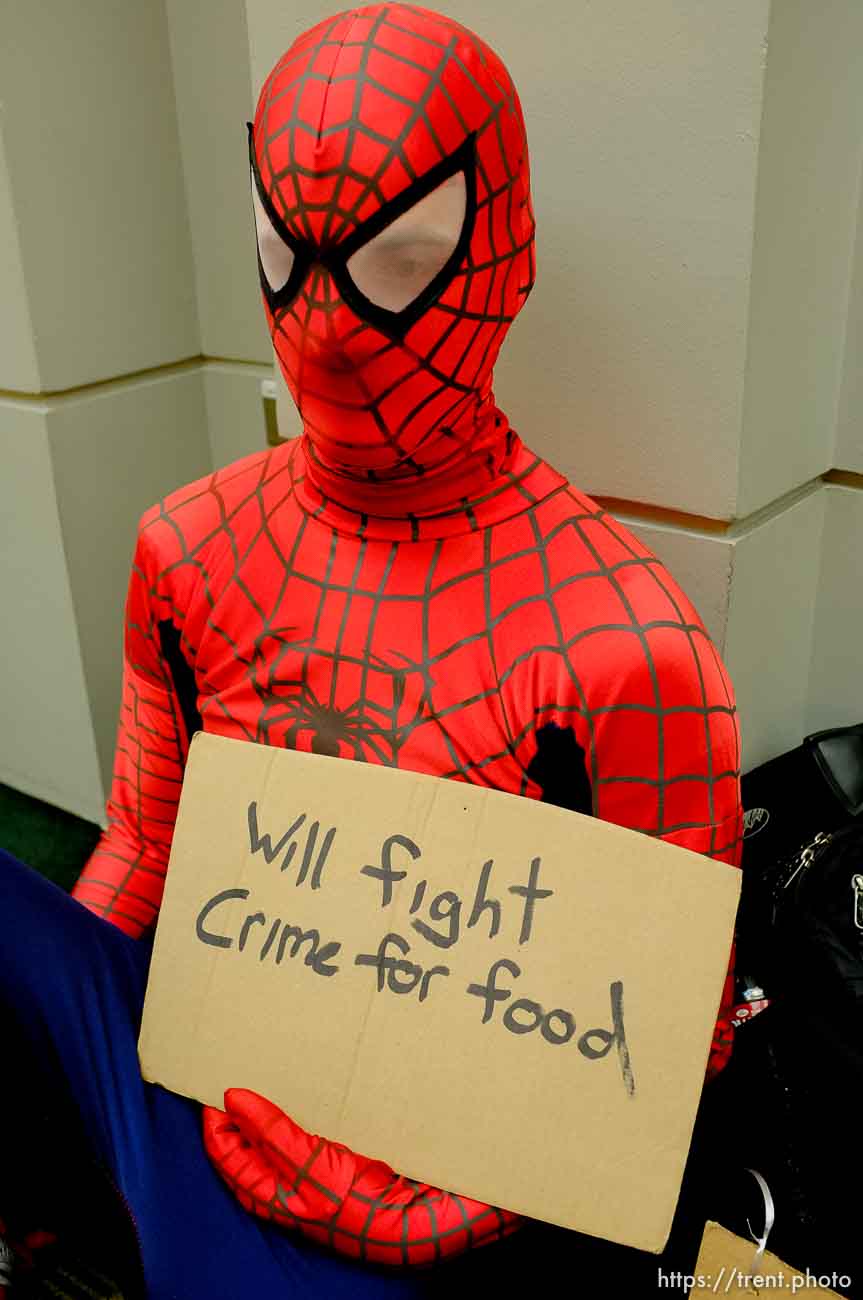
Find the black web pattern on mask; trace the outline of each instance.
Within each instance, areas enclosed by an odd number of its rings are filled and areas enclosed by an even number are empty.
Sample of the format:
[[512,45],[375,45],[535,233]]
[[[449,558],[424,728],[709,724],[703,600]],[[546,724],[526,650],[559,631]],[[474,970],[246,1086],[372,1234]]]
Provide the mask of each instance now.
[[[518,236],[510,224],[504,247],[497,246],[490,205],[510,189],[521,160],[508,158],[500,128],[500,113],[515,111],[512,85],[499,87],[500,97],[493,102],[460,58],[457,46],[473,36],[448,20],[442,20],[454,33],[446,43],[423,32],[409,31],[410,37],[436,48],[441,54],[436,70],[422,69],[429,81],[402,129],[389,140],[359,120],[363,91],[369,86],[405,103],[405,97],[373,80],[367,69],[369,54],[375,49],[409,69],[417,64],[378,41],[382,32],[406,32],[395,9],[386,6],[374,16],[365,39],[335,38],[341,17],[323,30],[316,44],[298,55],[308,66],[289,86],[296,93],[290,117],[274,130],[268,127],[269,110],[278,100],[271,84],[261,114],[256,152],[280,217],[299,239],[315,242],[301,178],[335,179],[335,189],[325,206],[324,242],[338,243],[356,226],[362,206],[371,194],[377,203],[386,203],[380,180],[397,162],[415,185],[420,180],[403,147],[416,122],[424,123],[442,159],[447,156],[425,109],[435,90],[443,94],[467,137],[471,130],[442,79],[452,61],[490,108],[487,119],[476,135],[493,134],[505,182],[496,188],[479,152],[476,163],[480,187],[475,222],[479,234],[465,254],[463,268],[455,271],[444,303],[439,300],[424,310],[440,314],[439,336],[423,355],[388,332],[386,320],[378,317],[371,324],[382,341],[372,360],[397,349],[414,360],[413,374],[424,373],[434,385],[404,421],[407,427],[429,403],[450,390],[453,402],[438,413],[437,424],[444,430],[457,422],[515,313],[503,306],[512,297],[510,286],[531,241]],[[361,49],[360,69],[330,79],[333,85],[349,80],[355,87],[352,110],[346,121],[322,130],[323,137],[346,128],[347,142],[339,165],[313,172],[301,165],[295,149],[295,133],[318,130],[299,116],[303,87],[312,80],[328,81],[326,74],[312,69],[320,53],[329,47]],[[340,300],[330,292],[329,273],[315,266],[292,303],[273,314],[274,341],[281,361],[300,392],[339,408],[328,393],[316,393],[308,388],[306,356],[300,338],[321,326],[329,334],[332,313]],[[346,402],[346,414],[359,408],[370,413],[383,439],[407,471],[423,473],[399,441],[406,428],[388,429],[380,408],[384,395],[372,394],[367,386],[363,402]],[[358,137],[364,133],[387,148],[386,156],[370,175],[350,165]],[[289,166],[274,172],[273,145],[282,134],[289,133]],[[371,327],[363,320],[339,342],[348,352],[356,337]],[[444,365],[437,360],[458,331],[457,357]],[[360,187],[352,204],[341,203],[342,190],[349,179]],[[532,266],[526,283],[517,286],[519,304],[532,286]],[[487,273],[487,289],[479,296],[473,287],[482,273]],[[319,431],[304,409],[303,418],[312,435]],[[362,389],[362,365],[354,373]]]

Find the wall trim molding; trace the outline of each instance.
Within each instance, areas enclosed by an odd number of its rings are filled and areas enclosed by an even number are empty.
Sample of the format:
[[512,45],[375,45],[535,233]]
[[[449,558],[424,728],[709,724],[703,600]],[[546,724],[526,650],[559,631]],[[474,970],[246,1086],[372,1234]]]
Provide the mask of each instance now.
[[239,367],[272,370],[272,362],[197,354],[175,361],[120,374],[57,390],[32,391],[0,388],[0,401],[5,400],[43,404],[47,401],[84,395],[90,392],[97,392],[109,387],[161,376],[167,376],[211,364],[221,364]]
[[[653,524],[669,530],[705,537],[712,537],[731,542],[791,508],[823,487],[829,482],[841,481],[834,476],[841,475],[855,477],[846,471],[832,470],[827,473],[801,484],[747,515],[728,519],[718,519],[645,503],[587,493],[612,514],[634,524]],[[857,475],[859,486],[863,487],[863,475]]]
[[[726,518],[714,518],[637,500],[586,492],[610,513],[640,524],[654,524],[661,527],[730,540],[785,510],[822,485],[838,485],[863,491],[863,472],[834,467],[814,479],[793,489],[746,516]],[[272,371],[272,361],[198,354],[174,361],[57,390],[32,391],[0,388],[0,400],[37,405],[96,392],[157,377],[165,377],[215,365],[244,369]]]
[[863,490],[863,473],[855,471],[846,470],[838,468],[834,468],[826,472],[823,476],[825,483],[841,485],[859,490]]
[[611,514],[624,517],[642,523],[654,523],[667,527],[689,531],[695,530],[720,536],[726,534],[733,525],[734,521],[703,516],[634,500],[591,493],[588,488],[583,491]]

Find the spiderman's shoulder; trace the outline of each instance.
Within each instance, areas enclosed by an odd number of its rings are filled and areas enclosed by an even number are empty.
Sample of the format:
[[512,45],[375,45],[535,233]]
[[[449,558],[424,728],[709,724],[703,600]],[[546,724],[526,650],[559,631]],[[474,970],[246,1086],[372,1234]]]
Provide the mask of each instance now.
[[664,702],[681,708],[702,707],[707,700],[733,712],[733,690],[719,652],[692,601],[662,562],[636,533],[601,504],[569,486],[536,508],[536,534],[542,538],[546,601],[553,609],[553,638],[546,633],[543,641],[560,649],[554,662],[566,666],[565,681],[572,679],[589,699],[653,707],[658,691]]
[[262,513],[269,513],[293,493],[291,467],[296,445],[295,440],[275,448],[254,453],[178,488],[148,509],[141,518],[138,531],[138,548],[150,556],[158,570],[195,556],[199,558],[242,543],[245,535],[260,527]]
[[557,602],[603,612],[602,622],[617,625],[645,626],[663,623],[702,627],[701,620],[685,591],[645,541],[607,508],[570,484],[537,508],[537,520],[550,580]]

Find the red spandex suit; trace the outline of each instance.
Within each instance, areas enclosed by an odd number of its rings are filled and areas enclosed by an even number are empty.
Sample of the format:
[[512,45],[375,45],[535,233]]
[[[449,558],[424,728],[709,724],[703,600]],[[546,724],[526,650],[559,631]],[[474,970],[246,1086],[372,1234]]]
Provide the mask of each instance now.
[[[249,135],[252,194],[264,304],[277,358],[302,418],[301,437],[233,464],[172,494],[142,519],[128,596],[122,709],[108,828],[74,890],[80,901],[134,936],[152,928],[159,908],[189,738],[195,730],[428,773],[552,802],[736,864],[740,848],[739,738],[730,681],[697,613],[661,564],[630,532],[525,446],[493,399],[492,371],[501,343],[534,283],[534,229],[526,138],[518,96],[502,62],[480,39],[451,19],[405,4],[376,4],[328,18],[298,39],[267,77]],[[227,1112],[204,1111],[207,1149],[246,1207],[354,1255],[395,1264],[424,1262],[497,1237],[517,1226],[517,1216],[397,1176],[385,1166],[306,1133],[264,1098],[236,1089],[226,1095]],[[719,1070],[730,1052],[728,977],[707,1073]]]

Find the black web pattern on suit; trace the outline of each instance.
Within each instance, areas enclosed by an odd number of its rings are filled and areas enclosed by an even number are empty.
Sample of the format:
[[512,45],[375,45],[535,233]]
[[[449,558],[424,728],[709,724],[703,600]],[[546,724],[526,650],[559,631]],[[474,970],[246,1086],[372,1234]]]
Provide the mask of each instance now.
[[[255,657],[244,659],[244,671],[253,677],[269,656],[263,648],[267,638],[284,639],[285,631],[272,619],[280,610],[289,579],[298,577],[317,608],[310,636],[301,647],[303,662],[298,684],[307,679],[312,655],[328,658],[333,669],[328,705],[333,708],[339,665],[353,662],[363,673],[355,707],[357,716],[368,720],[372,730],[386,705],[370,694],[369,677],[375,666],[372,644],[376,619],[383,604],[399,606],[422,627],[421,652],[413,665],[390,664],[390,677],[397,679],[400,672],[411,671],[422,681],[423,710],[406,726],[384,728],[395,743],[390,754],[377,753],[377,761],[397,761],[398,751],[415,727],[432,724],[439,730],[452,762],[440,775],[472,781],[503,756],[525,754],[524,745],[550,712],[583,717],[591,740],[597,718],[610,711],[651,712],[657,714],[661,746],[663,717],[682,711],[703,716],[708,766],[711,761],[709,715],[735,712],[730,698],[708,705],[696,640],[717,658],[701,627],[686,621],[657,559],[637,553],[610,515],[598,509],[587,509],[572,491],[573,511],[547,531],[543,527],[546,501],[526,509],[535,545],[491,559],[491,529],[484,530],[484,562],[436,584],[435,575],[445,542],[435,542],[422,589],[412,594],[386,592],[399,544],[392,542],[378,584],[365,589],[358,580],[367,544],[360,538],[352,580],[339,584],[330,580],[337,549],[351,542],[333,533],[322,573],[299,566],[296,558],[311,520],[304,515],[287,554],[282,554],[270,523],[291,488],[289,483],[264,506],[262,490],[267,460],[262,461],[261,476],[251,493],[226,511],[219,490],[220,474],[214,475],[204,490],[215,494],[223,506],[220,532],[229,543],[234,567],[226,589],[236,584],[255,607],[260,620]],[[458,720],[465,707],[498,696],[521,662],[542,651],[559,656],[570,678],[576,699],[540,702],[518,731],[509,730],[504,748],[467,760],[459,753]],[[632,565],[645,569],[677,612],[678,620],[662,619],[641,623],[631,610],[629,623],[588,623],[576,636],[565,637],[559,624],[556,600],[563,588],[599,576],[612,585],[625,607],[628,601],[619,573]],[[573,668],[571,650],[579,639],[605,632],[637,637],[654,692],[654,704],[588,704],[587,687]],[[684,636],[701,685],[701,705],[663,706],[647,633],[667,626]],[[434,672],[457,650],[479,639],[486,640],[496,676],[492,689],[436,710],[433,695]],[[479,576],[484,583],[485,628],[466,637],[457,637],[433,655],[429,645],[429,626],[434,599]],[[493,629],[517,608],[527,610],[539,600],[551,610],[556,628],[555,640],[539,646],[527,634],[522,652],[506,663],[496,663]],[[586,753],[595,803],[600,787],[618,780],[644,782],[658,787],[659,824],[635,828],[655,836],[702,823],[667,823],[662,814],[665,786],[686,780],[706,783],[711,812],[713,783],[736,773],[736,769],[676,774],[671,777],[645,775],[603,778],[598,771],[596,746],[591,742]],[[269,539],[271,560],[282,572],[270,613],[259,606],[243,575],[243,561],[261,537]],[[490,594],[494,581],[504,581],[507,565],[524,556],[536,556],[542,568],[543,584],[538,590],[514,595],[498,616],[491,613]],[[573,529],[593,557],[592,569],[551,582],[546,554],[557,533]],[[331,649],[314,642],[325,594],[339,591],[347,598],[341,629]],[[360,597],[373,602],[364,649],[359,657],[345,654],[341,640],[351,617],[351,603]],[[214,539],[211,533],[189,548],[172,516],[162,513],[157,518],[170,523],[183,547],[182,563],[194,566],[199,572],[202,593],[212,609],[213,599],[208,590],[206,554]],[[214,704],[251,740],[266,741],[277,702],[270,697],[254,726],[233,715],[215,693]],[[607,564],[583,524],[601,522],[628,557]],[[232,530],[232,517],[244,512],[252,501],[258,505],[259,521],[243,553]],[[208,626],[239,655],[239,648],[229,632],[212,615]],[[185,611],[175,607],[171,617],[182,627]],[[181,636],[184,651],[194,664],[193,647]],[[525,763],[520,793],[526,793],[529,782]],[[205,679],[198,686],[205,698],[209,687]],[[710,852],[719,852],[728,846],[713,844]]]

